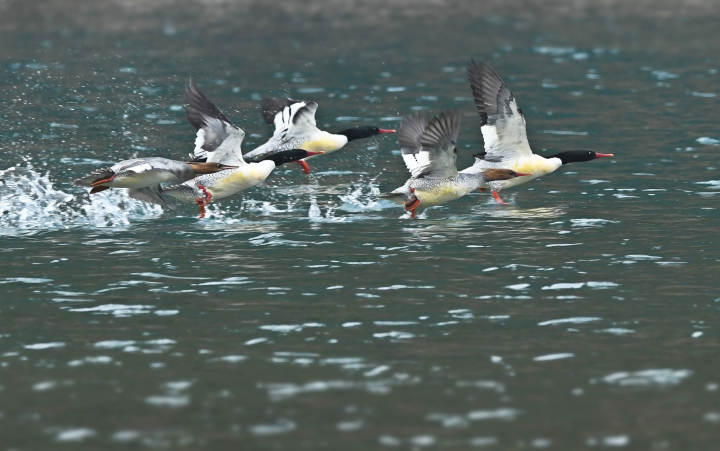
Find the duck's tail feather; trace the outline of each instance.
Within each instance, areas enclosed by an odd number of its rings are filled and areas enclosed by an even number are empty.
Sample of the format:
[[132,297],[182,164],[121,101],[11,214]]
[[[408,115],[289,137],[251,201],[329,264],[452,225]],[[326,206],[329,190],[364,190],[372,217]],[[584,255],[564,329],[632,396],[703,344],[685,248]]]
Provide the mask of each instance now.
[[73,184],[77,186],[89,186],[93,183],[99,180],[107,179],[113,176],[114,172],[111,167],[103,167],[94,170],[85,176],[74,180]]

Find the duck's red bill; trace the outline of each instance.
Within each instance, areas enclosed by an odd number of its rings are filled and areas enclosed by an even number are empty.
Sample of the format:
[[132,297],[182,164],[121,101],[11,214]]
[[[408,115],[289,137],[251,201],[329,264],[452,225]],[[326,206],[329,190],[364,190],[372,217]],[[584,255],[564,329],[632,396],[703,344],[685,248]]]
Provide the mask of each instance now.
[[614,154],[610,153],[609,154],[603,153],[598,153],[596,152],[595,154],[596,158],[609,157],[614,157]]
[[380,134],[389,133],[396,133],[396,130],[394,129],[384,129],[380,128],[379,131]]

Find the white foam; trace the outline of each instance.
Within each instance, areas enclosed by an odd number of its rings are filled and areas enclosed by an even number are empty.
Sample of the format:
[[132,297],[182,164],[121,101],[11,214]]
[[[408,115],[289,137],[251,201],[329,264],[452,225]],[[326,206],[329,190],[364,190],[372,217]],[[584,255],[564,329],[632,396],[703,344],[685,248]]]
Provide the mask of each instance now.
[[4,194],[0,200],[0,234],[12,236],[34,234],[42,231],[66,229],[76,227],[101,228],[110,227],[119,227],[129,225],[132,220],[159,217],[163,210],[158,206],[144,203],[130,198],[125,189],[112,189],[87,197],[82,194],[72,194],[56,188],[48,173],[37,172],[29,162],[24,166],[14,166],[0,171]]
[[24,347],[25,349],[34,350],[42,350],[56,348],[60,348],[65,346],[65,342],[49,342],[47,343],[38,343],[26,345]]
[[544,321],[538,323],[538,326],[542,326],[566,324],[580,324],[602,320],[598,317],[571,317],[569,318],[563,318]]
[[575,354],[573,353],[555,353],[553,354],[549,354],[537,356],[532,359],[535,361],[548,361],[564,359],[571,358],[575,356]]
[[190,402],[190,397],[186,395],[153,395],[145,398],[145,402],[150,405],[158,406],[163,407],[178,408],[187,406]]
[[70,428],[60,431],[56,436],[56,440],[62,442],[77,442],[96,435],[96,433],[93,429],[87,428]]
[[411,333],[407,332],[399,331],[389,331],[391,332],[378,333],[374,333],[372,337],[379,338],[404,339],[410,339],[415,337],[415,335]]
[[678,384],[693,374],[692,370],[684,369],[648,369],[645,370],[630,372],[623,371],[614,373],[604,376],[602,380],[608,384],[624,386],[670,386]]
[[696,140],[699,144],[716,146],[720,145],[720,139],[717,139],[709,137],[700,137],[696,139]]

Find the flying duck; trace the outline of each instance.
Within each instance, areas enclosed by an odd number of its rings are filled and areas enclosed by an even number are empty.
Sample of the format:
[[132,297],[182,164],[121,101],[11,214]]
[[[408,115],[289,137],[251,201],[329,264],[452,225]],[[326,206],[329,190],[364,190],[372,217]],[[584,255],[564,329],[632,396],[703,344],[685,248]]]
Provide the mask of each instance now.
[[[302,101],[283,98],[264,98],[262,102],[262,116],[267,123],[275,127],[273,135],[267,142],[244,155],[247,161],[256,161],[274,153],[291,148],[301,148],[321,154],[327,154],[339,150],[351,141],[370,137],[378,134],[395,133],[394,129],[384,129],[373,126],[359,126],[333,133],[321,130],[316,125],[315,114],[318,107],[317,103],[313,101]],[[305,173],[309,173],[310,169],[306,161],[302,160],[297,162],[302,166]]]
[[73,181],[75,185],[92,187],[90,194],[97,193],[112,188],[125,188],[136,189],[166,183],[180,183],[202,174],[210,174],[236,167],[235,166],[213,162],[183,162],[160,157],[146,157],[120,161],[112,166],[99,168],[84,176]]
[[527,139],[525,118],[515,98],[503,80],[490,65],[471,60],[468,69],[468,77],[472,91],[476,108],[481,118],[481,130],[484,142],[484,151],[475,155],[474,165],[460,172],[466,174],[474,174],[490,168],[508,168],[530,174],[526,177],[494,181],[489,184],[494,198],[499,203],[505,203],[498,194],[500,190],[524,183],[551,172],[568,163],[588,161],[598,158],[613,157],[614,155],[585,150],[571,150],[544,157],[532,152]]
[[199,91],[191,80],[186,89],[186,112],[189,121],[197,130],[193,155],[197,157],[204,155],[208,164],[231,165],[235,168],[220,172],[200,175],[180,184],[169,186],[153,186],[130,193],[137,198],[156,203],[163,203],[168,196],[181,201],[190,201],[199,204],[201,219],[205,214],[205,207],[213,198],[218,199],[227,197],[261,183],[268,177],[275,167],[287,163],[318,154],[309,150],[291,148],[273,154],[258,162],[246,162],[243,157],[241,147],[245,132],[239,127],[231,123],[223,113]]
[[404,118],[399,129],[398,136],[403,159],[411,175],[404,185],[381,196],[400,204],[404,204],[406,209],[411,212],[411,217],[415,217],[417,208],[421,205],[425,207],[445,203],[459,198],[495,180],[507,180],[522,176],[529,175],[508,169],[490,168],[474,173],[458,172],[456,165],[457,149],[456,145],[460,124],[460,115],[458,111],[445,111],[433,117],[423,112],[414,113]]

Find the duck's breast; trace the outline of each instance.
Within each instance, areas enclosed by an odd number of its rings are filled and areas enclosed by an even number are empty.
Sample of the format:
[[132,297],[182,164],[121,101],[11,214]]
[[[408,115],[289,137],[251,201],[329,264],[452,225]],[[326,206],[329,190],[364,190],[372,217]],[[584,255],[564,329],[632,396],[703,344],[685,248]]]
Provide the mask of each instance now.
[[496,165],[497,168],[507,169],[511,169],[517,172],[533,174],[528,176],[522,176],[507,180],[503,180],[490,182],[491,189],[499,190],[522,184],[557,170],[563,163],[557,158],[545,158],[539,155],[534,154],[531,156],[513,161],[510,167],[504,167],[501,162]]
[[307,137],[298,147],[312,152],[317,152],[330,153],[340,149],[346,145],[348,141],[346,136],[342,135],[327,133],[329,132],[321,131],[320,132]]
[[247,164],[239,168],[227,171],[223,171],[215,174],[225,174],[212,183],[209,187],[215,197],[221,198],[226,197],[254,186],[264,181],[275,167],[275,163],[269,160],[265,160],[260,162]]
[[420,186],[415,189],[415,194],[421,202],[421,206],[426,206],[443,204],[461,197],[468,193],[467,187],[457,183],[441,183],[431,187],[427,186]]

